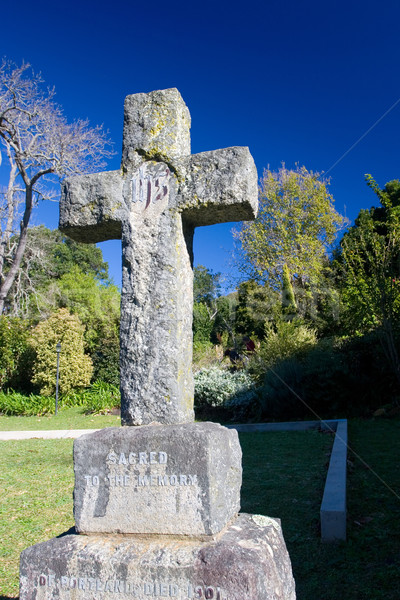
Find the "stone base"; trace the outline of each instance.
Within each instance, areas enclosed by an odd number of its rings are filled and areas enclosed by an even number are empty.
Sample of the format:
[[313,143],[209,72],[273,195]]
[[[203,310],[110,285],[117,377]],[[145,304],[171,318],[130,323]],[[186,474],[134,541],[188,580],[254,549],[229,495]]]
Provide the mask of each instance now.
[[295,600],[295,586],[289,557],[278,521],[263,516],[241,514],[229,527],[208,541],[203,541],[165,536],[101,536],[67,535],[28,548],[21,554],[20,575],[20,600],[79,600],[84,599],[113,600],[145,600],[149,597],[172,598],[179,600],[203,599],[226,600]]
[[78,533],[90,534],[143,534],[197,536],[216,534],[235,518],[240,509],[240,489],[242,477],[241,450],[237,433],[216,423],[186,423],[177,425],[152,425],[136,427],[107,428],[76,439],[74,445],[74,468],[75,474],[74,507],[75,526]]

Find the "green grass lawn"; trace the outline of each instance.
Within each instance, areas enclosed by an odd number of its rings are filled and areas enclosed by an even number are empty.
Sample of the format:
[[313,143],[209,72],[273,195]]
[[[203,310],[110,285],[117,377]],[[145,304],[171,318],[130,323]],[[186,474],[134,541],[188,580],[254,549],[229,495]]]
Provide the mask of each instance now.
[[[348,487],[348,542],[329,545],[320,542],[319,510],[332,440],[330,435],[312,431],[301,433],[261,433],[240,435],[243,452],[243,467],[242,510],[280,518],[293,566],[298,600],[398,600],[400,584],[400,500],[361,462],[350,453]],[[73,525],[72,506],[73,473],[72,462],[72,440],[35,440],[0,442],[0,598],[14,598],[18,596],[18,561],[21,550],[30,545],[46,540],[67,530]],[[397,465],[400,452],[400,420],[382,421],[352,421],[349,425],[349,444],[398,495],[400,490],[400,472]]]
[[120,426],[120,417],[113,415],[92,415],[94,414],[85,415],[81,407],[75,407],[73,408],[64,408],[59,411],[57,415],[33,416],[0,416],[0,431],[37,430],[58,430],[62,429],[66,430],[75,429],[95,429],[99,428]]
[[348,456],[348,498],[347,541],[329,545],[320,541],[319,512],[328,457],[323,435],[315,432],[299,433],[246,434],[240,436],[244,453],[243,510],[281,518],[284,535],[292,562],[298,600],[398,600],[400,596],[400,471],[398,467],[398,458],[400,454],[400,420],[362,421],[349,421],[349,445],[395,492],[390,491],[350,450]]
[[72,506],[73,475],[72,456],[72,448],[73,440],[47,440],[35,439],[22,441],[0,442],[0,536],[1,542],[0,559],[0,597],[18,597],[18,568],[19,554],[25,547],[50,538],[68,529],[73,525]]

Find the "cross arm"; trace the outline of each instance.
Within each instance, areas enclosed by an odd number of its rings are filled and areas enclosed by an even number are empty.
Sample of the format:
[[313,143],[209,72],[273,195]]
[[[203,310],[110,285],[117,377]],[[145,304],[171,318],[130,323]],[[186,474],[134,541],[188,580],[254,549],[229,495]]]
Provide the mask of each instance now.
[[201,153],[180,159],[178,166],[178,176],[183,173],[178,193],[179,197],[178,204],[185,222],[193,227],[233,221],[252,220],[257,216],[258,202],[257,171],[252,157],[247,147],[233,147],[225,149]]
[[60,214],[59,227],[61,231],[76,241],[91,243],[121,238],[121,224],[126,211],[123,193],[124,180],[120,171],[106,172],[72,177],[67,179],[63,183],[60,204]]

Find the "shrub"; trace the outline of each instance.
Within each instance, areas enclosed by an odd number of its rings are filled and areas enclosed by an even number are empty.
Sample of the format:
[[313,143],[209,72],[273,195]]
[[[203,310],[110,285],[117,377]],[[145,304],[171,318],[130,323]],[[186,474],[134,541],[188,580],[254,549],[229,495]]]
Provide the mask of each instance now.
[[235,401],[242,394],[247,393],[254,388],[254,382],[250,375],[245,371],[239,371],[231,372],[225,369],[221,369],[217,367],[212,367],[207,369],[203,369],[197,372],[194,377],[195,385],[195,408],[212,407],[222,407],[229,408],[229,402],[233,406]]
[[61,396],[61,405],[65,407],[81,406],[86,413],[104,413],[117,407],[120,407],[120,394],[119,387],[103,381],[96,381],[91,386],[86,389],[80,390],[72,390]]
[[307,358],[307,386],[310,403],[326,414],[345,417],[358,416],[370,416],[374,410],[385,404],[395,400],[398,395],[398,383],[386,359],[379,337],[379,332],[375,331],[363,336],[356,336],[349,338],[322,340]]
[[289,358],[280,362],[271,369],[267,371],[261,391],[260,395],[261,399],[261,413],[260,415],[263,420],[284,420],[298,418],[304,416],[307,412],[306,408],[302,401],[305,397],[304,384],[304,366],[297,358]]
[[201,302],[196,302],[193,307],[193,340],[196,342],[209,342],[212,330],[213,330],[214,322],[211,316],[211,310],[205,303]]
[[267,326],[265,339],[261,342],[260,349],[250,362],[249,370],[261,383],[268,369],[275,364],[283,360],[304,355],[317,344],[317,339],[316,332],[305,325],[298,321],[279,321],[274,328],[270,325]]
[[30,334],[29,322],[23,319],[4,316],[0,316],[0,389],[8,389],[10,388],[27,391],[30,387],[31,367],[33,358],[31,349],[28,343],[28,338]]
[[40,323],[33,331],[31,342],[36,354],[34,365],[32,382],[38,386],[42,395],[54,395],[56,383],[56,367],[57,363],[56,350],[56,345],[59,341],[62,347],[60,355],[59,376],[59,387],[60,393],[64,394],[74,388],[85,387],[89,385],[92,372],[92,362],[89,356],[85,355],[84,348],[84,328],[79,319],[76,315],[71,315],[67,309],[60,309],[48,319]]
[[229,416],[232,421],[244,423],[250,421],[259,420],[260,412],[260,399],[259,394],[260,390],[253,385],[253,387],[247,390],[238,393],[231,397],[226,403],[226,408],[229,412]]
[[397,387],[395,378],[390,376],[390,370],[385,368],[385,362],[382,350],[379,346],[377,334],[370,334],[359,338],[342,339],[334,338],[325,338],[307,352],[279,361],[267,370],[260,392],[260,418],[264,420],[275,419],[283,420],[299,418],[341,418],[359,416],[371,416],[376,408],[396,399]]
[[82,405],[87,413],[105,413],[115,408],[119,408],[121,403],[119,387],[102,381],[97,381],[91,385],[91,387],[81,393],[82,399]]
[[[58,405],[60,410],[69,407],[81,407],[86,413],[105,413],[112,409],[120,406],[120,395],[119,388],[104,382],[98,381],[93,384],[87,389],[78,391],[72,390],[65,394],[60,395]],[[10,391],[6,393],[0,391],[0,414],[10,416],[51,414],[55,412],[55,400],[54,396],[24,395],[16,392]]]
[[42,415],[48,413],[53,413],[55,410],[55,401],[54,397],[46,396],[30,395],[28,396],[12,391],[5,393],[0,391],[0,414],[11,416],[17,416],[24,415],[28,416],[33,415]]
[[94,381],[101,381],[119,387],[120,381],[119,352],[119,340],[116,336],[115,338],[109,338],[102,341],[101,345],[92,356],[93,366],[93,375],[92,377]]
[[209,342],[195,341],[193,343],[193,371],[196,372],[202,369],[211,367],[212,366],[223,358],[223,351],[222,346],[215,346]]

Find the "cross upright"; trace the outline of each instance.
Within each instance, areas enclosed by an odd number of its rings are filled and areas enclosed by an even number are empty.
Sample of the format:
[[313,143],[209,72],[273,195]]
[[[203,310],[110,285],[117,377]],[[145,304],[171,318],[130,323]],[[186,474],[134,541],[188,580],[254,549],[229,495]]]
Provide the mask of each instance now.
[[74,177],[64,181],[60,206],[60,229],[76,241],[94,243],[111,239],[122,239],[122,285],[120,339],[121,418],[124,425],[139,425],[157,422],[167,424],[193,421],[192,330],[193,292],[192,247],[195,227],[219,223],[254,219],[257,211],[257,171],[248,147],[234,147],[190,155],[190,114],[178,90],[172,89],[130,95],[125,98],[122,161],[120,170]]

